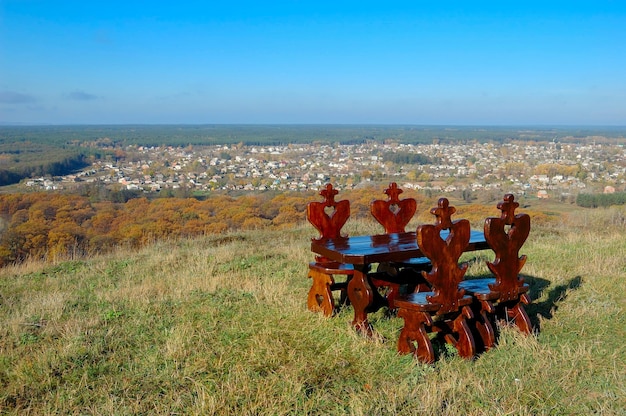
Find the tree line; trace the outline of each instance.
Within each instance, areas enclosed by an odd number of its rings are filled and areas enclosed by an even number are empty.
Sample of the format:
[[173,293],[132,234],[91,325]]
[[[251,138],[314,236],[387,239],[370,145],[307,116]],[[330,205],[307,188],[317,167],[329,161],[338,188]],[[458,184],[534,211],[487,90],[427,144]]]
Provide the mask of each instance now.
[[613,193],[604,193],[600,194],[584,193],[578,193],[576,200],[576,204],[579,206],[589,208],[608,207],[614,205],[622,205],[626,204],[626,192],[617,192]]
[[403,152],[387,152],[383,154],[383,161],[387,162],[391,162],[400,165],[425,165],[434,163],[434,160],[427,156],[422,154]]
[[[144,197],[129,199],[122,202],[102,201],[95,202],[88,197],[62,193],[38,193],[0,195],[0,265],[23,261],[28,258],[53,259],[89,255],[106,252],[117,246],[138,248],[159,240],[184,238],[242,230],[289,227],[305,221],[306,203],[317,199],[314,194],[286,193],[275,195],[263,194],[234,197],[222,195],[201,200],[193,198],[162,198],[151,200]],[[362,192],[351,196],[353,217],[358,217],[368,210],[370,193]]]
[[29,141],[33,143],[48,144],[58,147],[92,142],[105,139],[123,146],[134,144],[139,145],[170,145],[174,146],[199,145],[232,144],[242,143],[250,145],[280,145],[319,142],[348,144],[369,141],[382,142],[389,139],[409,144],[431,143],[435,140],[440,143],[465,141],[494,142],[504,142],[512,140],[550,141],[566,138],[570,142],[585,141],[588,136],[601,136],[613,141],[617,139],[623,142],[626,134],[624,127],[581,128],[555,127],[545,127],[469,126],[380,125],[235,125],[206,124],[202,125],[99,125],[35,126],[0,126],[0,143],[20,142]]
[[48,176],[59,176],[66,175],[81,169],[87,166],[91,163],[84,153],[76,153],[63,156],[57,159],[54,158],[45,160],[40,159],[36,162],[23,163],[8,169],[0,169],[0,186],[10,185],[16,183],[26,178]]

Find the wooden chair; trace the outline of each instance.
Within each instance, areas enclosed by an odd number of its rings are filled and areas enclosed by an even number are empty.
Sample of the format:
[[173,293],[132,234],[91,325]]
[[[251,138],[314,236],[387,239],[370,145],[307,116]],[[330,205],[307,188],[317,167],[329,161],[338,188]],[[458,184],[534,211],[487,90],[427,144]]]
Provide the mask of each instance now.
[[417,204],[415,198],[407,198],[400,200],[399,195],[404,191],[398,187],[396,182],[392,182],[384,192],[388,196],[388,200],[374,200],[370,205],[370,211],[373,216],[384,228],[386,233],[401,233],[405,232],[405,228],[413,217],[417,208]]
[[[353,266],[332,261],[322,256],[315,256],[315,262],[310,263],[308,277],[314,281],[308,295],[307,304],[310,311],[321,311],[327,316],[331,316],[335,310],[335,304],[332,291],[339,290],[341,294],[339,304],[345,304],[347,300],[347,284],[354,271]],[[350,215],[350,205],[348,200],[335,201],[335,196],[339,193],[331,184],[327,184],[320,194],[324,198],[324,202],[310,202],[307,206],[307,220],[319,231],[320,235],[316,240],[336,238],[342,237],[341,229],[347,221]],[[346,281],[336,283],[334,275],[346,275]]]
[[[466,319],[473,319],[473,313],[470,307],[472,300],[459,285],[468,267],[467,263],[459,265],[459,258],[469,244],[470,234],[470,222],[464,219],[451,222],[451,216],[456,210],[446,198],[440,198],[437,207],[429,211],[436,216],[436,224],[420,225],[417,229],[417,242],[420,249],[432,262],[432,270],[427,274],[424,270],[422,274],[432,287],[431,291],[414,293],[396,298],[395,304],[398,309],[398,315],[404,319],[404,325],[399,336],[398,349],[399,353],[413,353],[421,362],[432,363],[435,359],[434,349],[428,333],[435,332],[443,336],[446,341],[456,347],[461,357],[472,358],[475,354],[475,341]],[[441,230],[449,230],[448,234],[444,241],[441,235]]]
[[519,251],[529,235],[530,229],[530,217],[526,214],[515,214],[515,210],[519,207],[519,203],[515,202],[513,194],[506,194],[503,199],[496,207],[501,211],[501,217],[490,217],[485,220],[484,229],[485,238],[495,254],[495,261],[486,263],[495,277],[462,281],[460,286],[475,298],[474,309],[477,314],[475,325],[486,350],[494,346],[496,337],[492,320],[498,320],[513,321],[521,332],[528,334],[532,333],[532,325],[523,305],[530,304],[531,300],[528,294],[529,287],[519,273],[527,260],[525,255],[519,256]]
[[[384,228],[386,234],[399,233],[404,233],[407,225],[416,213],[417,203],[414,198],[399,199],[399,195],[404,191],[393,181],[384,192],[388,196],[388,200],[373,200],[370,205],[370,211],[372,215]],[[421,271],[427,271],[431,269],[431,262],[425,256],[404,261],[380,264],[377,271],[386,273],[394,278],[394,282],[387,281],[374,278],[372,280],[375,286],[387,288],[386,298],[391,309],[395,309],[394,300],[400,292],[401,283],[405,283],[411,286],[411,292],[415,289],[419,291],[430,290],[421,278]],[[403,272],[407,268],[411,270]]]

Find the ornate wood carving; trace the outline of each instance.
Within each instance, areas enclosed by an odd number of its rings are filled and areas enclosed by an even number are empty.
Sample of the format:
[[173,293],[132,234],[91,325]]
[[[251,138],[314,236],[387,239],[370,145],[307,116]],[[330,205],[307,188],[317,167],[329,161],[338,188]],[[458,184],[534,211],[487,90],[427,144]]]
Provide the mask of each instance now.
[[373,216],[384,228],[386,233],[398,233],[405,232],[405,228],[412,218],[415,213],[417,206],[416,200],[412,198],[408,198],[400,200],[399,195],[404,191],[393,181],[384,192],[388,196],[388,200],[375,200],[370,205],[370,210]]
[[[417,206],[416,200],[412,198],[400,199],[399,197],[403,190],[397,186],[397,183],[393,182],[383,192],[388,196],[388,200],[373,200],[370,205],[370,211],[372,215],[384,228],[386,234],[395,233],[404,233],[407,225],[414,216]],[[421,257],[412,262],[410,259],[405,262],[385,262],[379,264],[377,270],[396,280],[392,282],[388,279],[372,279],[373,284],[378,288],[386,288],[385,298],[390,309],[395,309],[395,298],[399,295],[402,285],[410,286],[411,290],[417,286],[423,288],[424,283],[419,272],[430,269],[430,263]],[[407,269],[406,271],[401,273],[401,269]],[[404,281],[402,276],[407,276]]]
[[527,260],[525,255],[519,256],[519,251],[529,235],[530,229],[530,216],[523,213],[515,215],[515,210],[519,207],[519,203],[515,202],[513,194],[506,194],[503,199],[496,207],[501,210],[501,218],[487,218],[485,222],[485,238],[495,253],[495,261],[486,263],[495,277],[495,283],[489,285],[491,291],[499,293],[498,303],[505,305],[507,317],[513,319],[520,330],[528,334],[532,332],[532,324],[522,304],[529,304],[531,300],[527,293],[528,287],[519,273]]
[[[469,306],[473,299],[469,296],[465,296],[464,290],[458,287],[467,269],[467,264],[458,265],[459,258],[469,244],[470,236],[470,223],[466,220],[451,221],[451,217],[456,211],[445,197],[438,200],[438,206],[430,211],[436,218],[435,225],[420,225],[417,230],[417,243],[421,250],[432,262],[432,270],[428,273],[422,272],[423,276],[432,286],[431,292],[421,292],[397,298],[395,303],[399,310],[398,315],[404,319],[404,326],[401,331],[398,343],[398,352],[403,353],[411,352],[422,362],[433,362],[435,358],[428,332],[440,332],[446,341],[455,346],[461,357],[472,358],[475,353],[475,345],[473,336],[466,320],[473,318],[473,313]],[[444,240],[440,234],[443,230],[450,231]]]
[[499,293],[499,301],[506,301],[518,298],[520,288],[524,286],[524,279],[518,275],[527,260],[525,255],[519,256],[519,251],[528,237],[530,230],[530,217],[526,214],[515,214],[515,210],[519,207],[519,203],[515,202],[513,194],[506,194],[503,201],[496,206],[502,213],[500,218],[492,217],[485,220],[484,230],[486,240],[495,253],[495,262],[486,262],[495,277],[495,283],[489,285],[491,290]]
[[[307,298],[307,306],[309,310],[323,312],[327,317],[333,314],[335,306],[332,290],[341,290],[340,304],[347,301],[347,291],[348,282],[335,282],[334,275],[346,275],[348,281],[354,272],[353,266],[331,261],[322,256],[316,256],[314,263],[310,263],[308,276],[313,282]],[[307,219],[320,233],[319,237],[312,239],[318,241],[324,239],[338,238],[342,236],[341,230],[350,216],[350,204],[348,200],[334,201],[338,192],[329,182],[319,194],[325,199],[321,202],[310,202],[307,206]]]
[[529,288],[519,273],[527,260],[525,255],[520,256],[519,252],[530,232],[530,217],[526,214],[515,214],[515,210],[519,207],[512,194],[506,194],[503,199],[496,207],[502,212],[500,217],[490,217],[485,220],[484,229],[485,238],[495,254],[494,262],[487,262],[488,267],[495,276],[491,278],[469,280],[461,283],[461,286],[474,296],[477,315],[475,326],[480,337],[485,350],[492,348],[496,342],[496,333],[492,320],[497,319],[514,321],[516,325],[523,333],[530,334],[532,330],[532,325],[523,305],[531,302],[527,292]]
[[[418,226],[417,233],[417,243],[424,254],[431,260],[432,268],[429,273],[421,272],[425,279],[431,284],[434,295],[428,297],[429,302],[441,304],[438,314],[445,314],[459,309],[459,300],[463,299],[465,291],[458,288],[458,283],[462,281],[468,266],[466,263],[459,265],[458,261],[468,244],[470,236],[470,225],[468,220],[463,219],[452,222],[451,217],[456,211],[455,207],[450,206],[447,198],[439,198],[438,207],[431,209],[431,213],[437,217],[435,225],[426,224]],[[443,229],[448,229],[449,233],[445,240],[440,237]]]
[[350,215],[350,204],[348,200],[335,201],[335,197],[339,192],[333,188],[332,184],[327,184],[323,190],[318,193],[324,197],[324,202],[310,202],[307,206],[307,220],[319,231],[320,235],[317,239],[328,238],[337,238],[342,237],[341,230],[347,221]]

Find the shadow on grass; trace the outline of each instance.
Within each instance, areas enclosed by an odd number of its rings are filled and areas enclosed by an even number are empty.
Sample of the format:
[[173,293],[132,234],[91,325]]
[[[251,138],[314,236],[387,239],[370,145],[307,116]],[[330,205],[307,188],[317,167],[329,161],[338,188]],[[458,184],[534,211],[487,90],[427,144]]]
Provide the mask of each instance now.
[[525,308],[531,320],[531,322],[536,332],[540,332],[540,321],[539,317],[546,319],[551,319],[556,311],[558,310],[559,304],[565,300],[569,291],[578,289],[582,283],[582,276],[576,276],[570,279],[566,283],[556,286],[548,291],[546,299],[540,302],[534,301],[543,295],[550,282],[546,280],[530,276],[522,275],[530,287],[529,293],[533,302]]
[[[519,274],[529,286],[529,295],[532,301],[530,305],[526,305],[524,308],[530,319],[534,332],[540,332],[540,318],[547,319],[551,319],[554,315],[558,308],[560,303],[565,300],[569,291],[578,289],[582,283],[582,276],[576,276],[570,279],[565,283],[549,289],[551,282],[545,279],[521,273]],[[472,276],[472,279],[476,279],[493,278],[493,274],[488,273]],[[484,256],[477,256],[469,260],[470,263],[484,261]],[[546,298],[538,303],[539,298]]]

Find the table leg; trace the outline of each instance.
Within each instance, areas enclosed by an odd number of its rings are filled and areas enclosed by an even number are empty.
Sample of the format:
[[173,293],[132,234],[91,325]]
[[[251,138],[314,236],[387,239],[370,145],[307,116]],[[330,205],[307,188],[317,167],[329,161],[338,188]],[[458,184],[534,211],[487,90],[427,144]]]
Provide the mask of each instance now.
[[352,325],[356,330],[367,335],[371,335],[372,329],[367,318],[367,313],[374,300],[374,295],[372,287],[369,283],[366,271],[367,267],[361,265],[357,266],[355,265],[354,275],[348,284],[348,296],[354,310],[354,318]]

